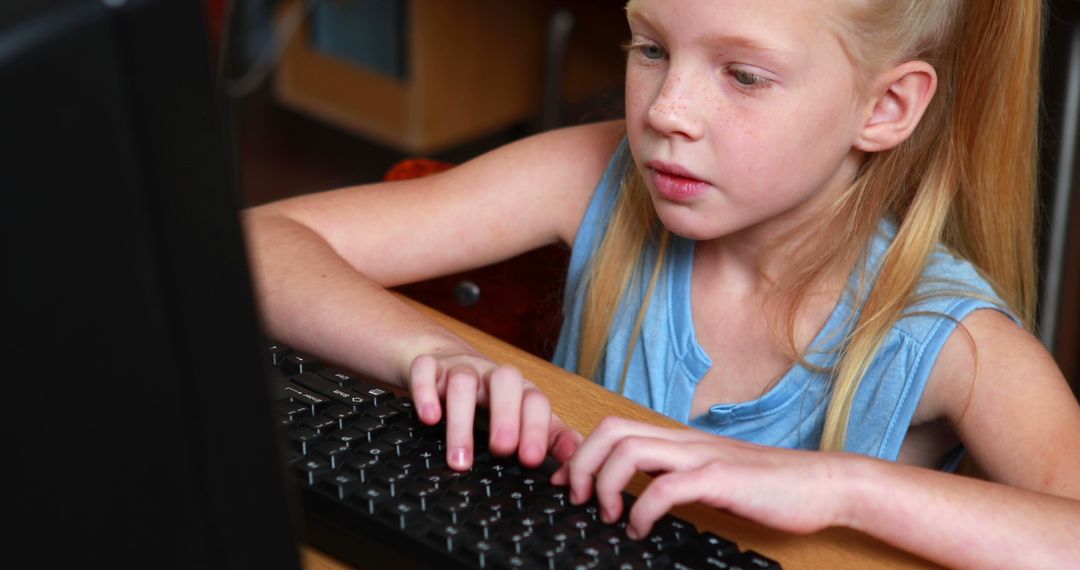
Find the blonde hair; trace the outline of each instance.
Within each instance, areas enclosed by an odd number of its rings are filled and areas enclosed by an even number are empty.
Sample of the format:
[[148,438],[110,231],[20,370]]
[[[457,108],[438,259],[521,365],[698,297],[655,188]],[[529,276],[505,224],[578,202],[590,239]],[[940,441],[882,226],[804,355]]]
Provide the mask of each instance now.
[[[785,300],[787,345],[794,361],[801,362],[813,347],[795,348],[795,317],[810,288],[830,270],[852,258],[878,228],[879,219],[891,217],[898,228],[870,288],[861,291],[862,308],[841,344],[838,361],[833,369],[830,399],[820,446],[824,450],[843,450],[854,394],[887,333],[917,299],[915,294],[929,256],[940,243],[976,266],[1012,312],[1031,328],[1035,305],[1035,253],[1034,249],[1036,130],[1042,14],[1040,0],[850,0],[839,34],[862,79],[903,61],[923,60],[933,65],[938,77],[938,91],[911,137],[893,149],[867,156],[853,182],[812,228],[799,228],[812,237],[802,244],[814,250],[776,286],[777,297]],[[658,221],[640,174],[632,164],[626,174],[609,224],[586,279],[587,286],[578,362],[578,373],[595,378],[608,342],[613,321],[631,280],[646,267],[645,251],[657,243],[654,267],[625,356],[629,362],[664,254],[667,232]]]

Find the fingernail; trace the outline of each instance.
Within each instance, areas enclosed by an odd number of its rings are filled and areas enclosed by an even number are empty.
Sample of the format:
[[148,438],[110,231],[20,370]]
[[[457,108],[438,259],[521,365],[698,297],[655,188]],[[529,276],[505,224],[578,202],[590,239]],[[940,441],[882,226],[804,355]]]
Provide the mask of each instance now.
[[424,405],[422,412],[423,418],[428,421],[434,422],[436,416],[438,412],[437,408],[433,403],[429,403]]
[[468,457],[468,450],[465,448],[458,448],[451,453],[451,463],[461,468],[467,467]]
[[627,536],[633,540],[639,540],[640,536],[634,527],[627,527],[626,532]]
[[543,452],[538,444],[531,444],[526,447],[525,451],[525,455],[528,460],[533,461],[541,461],[543,458]]

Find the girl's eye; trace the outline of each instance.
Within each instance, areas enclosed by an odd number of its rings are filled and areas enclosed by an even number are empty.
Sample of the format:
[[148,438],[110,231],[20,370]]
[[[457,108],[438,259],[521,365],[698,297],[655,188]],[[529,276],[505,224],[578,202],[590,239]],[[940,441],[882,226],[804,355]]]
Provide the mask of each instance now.
[[634,41],[623,46],[626,51],[636,52],[642,55],[645,59],[653,61],[663,59],[667,55],[665,50],[657,44],[641,41]]
[[732,67],[727,70],[728,72],[741,87],[752,88],[765,86],[766,82],[765,78],[759,75],[738,67]]
[[654,60],[662,59],[665,54],[664,50],[655,44],[645,44],[640,47],[641,52],[647,59]]

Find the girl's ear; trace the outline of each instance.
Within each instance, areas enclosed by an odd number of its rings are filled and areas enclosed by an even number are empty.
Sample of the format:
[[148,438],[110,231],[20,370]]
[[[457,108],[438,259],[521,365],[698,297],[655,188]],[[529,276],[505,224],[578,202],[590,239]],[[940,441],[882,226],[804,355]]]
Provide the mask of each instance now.
[[891,68],[880,74],[874,85],[875,98],[870,101],[872,108],[855,141],[855,147],[866,152],[876,152],[895,147],[908,138],[920,121],[935,92],[937,79],[934,67],[923,61],[908,61]]

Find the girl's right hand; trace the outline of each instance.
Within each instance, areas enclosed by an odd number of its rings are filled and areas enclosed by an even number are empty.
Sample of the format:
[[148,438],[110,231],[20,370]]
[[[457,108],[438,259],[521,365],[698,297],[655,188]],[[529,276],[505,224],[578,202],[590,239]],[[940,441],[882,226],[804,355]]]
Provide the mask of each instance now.
[[428,425],[436,424],[442,417],[442,404],[445,400],[447,427],[446,441],[447,461],[450,467],[459,470],[470,469],[474,458],[473,429],[476,405],[485,405],[490,409],[489,449],[496,455],[509,456],[516,450],[520,463],[533,468],[541,463],[549,451],[560,462],[568,460],[583,439],[582,435],[568,426],[552,412],[548,398],[515,368],[507,365],[498,365],[474,353],[425,355],[414,358],[409,371],[408,386],[421,421]]

